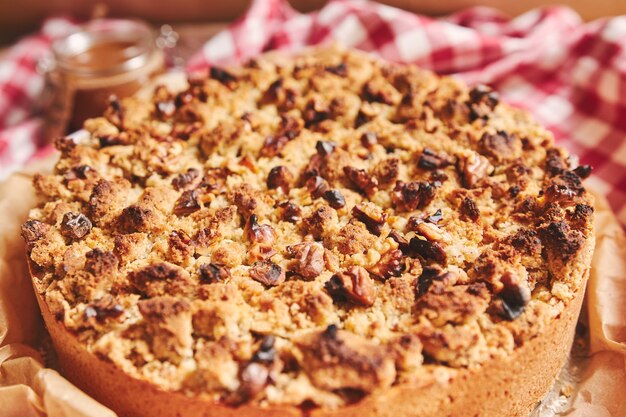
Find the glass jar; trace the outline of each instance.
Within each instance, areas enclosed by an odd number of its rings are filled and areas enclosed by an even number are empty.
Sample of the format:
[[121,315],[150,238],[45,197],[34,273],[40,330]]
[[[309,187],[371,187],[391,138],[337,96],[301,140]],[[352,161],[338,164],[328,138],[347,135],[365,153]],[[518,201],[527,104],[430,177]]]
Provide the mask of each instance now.
[[82,26],[77,30],[53,42],[52,49],[52,59],[45,69],[48,95],[46,114],[46,136],[52,140],[59,135],[79,130],[86,119],[101,115],[106,108],[110,97],[114,95],[120,98],[131,95],[137,91],[153,77],[163,72],[165,67],[163,51],[157,47],[155,33],[146,23],[131,20],[103,19],[92,21]]

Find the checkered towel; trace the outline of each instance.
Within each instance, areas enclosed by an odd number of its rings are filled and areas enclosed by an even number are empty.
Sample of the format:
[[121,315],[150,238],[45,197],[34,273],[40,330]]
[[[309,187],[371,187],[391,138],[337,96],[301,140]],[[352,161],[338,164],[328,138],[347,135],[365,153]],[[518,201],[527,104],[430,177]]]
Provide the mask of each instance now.
[[[533,10],[512,20],[488,8],[472,8],[441,19],[429,18],[375,3],[352,0],[332,0],[320,11],[308,14],[297,13],[283,0],[256,0],[244,16],[213,38],[189,61],[188,69],[197,70],[214,63],[225,64],[239,62],[270,49],[295,50],[303,46],[336,41],[346,46],[373,52],[391,61],[415,63],[443,74],[453,74],[471,84],[480,82],[492,85],[506,102],[528,109],[539,121],[553,131],[559,143],[580,156],[581,163],[593,165],[595,169],[587,183],[606,195],[622,224],[626,226],[626,15],[584,23],[570,8],[552,7]],[[30,112],[41,90],[41,77],[35,70],[37,59],[45,53],[52,35],[61,31],[62,24],[56,20],[45,23],[42,34],[19,42],[0,66],[0,177],[45,151],[44,142],[36,134],[38,119]]]

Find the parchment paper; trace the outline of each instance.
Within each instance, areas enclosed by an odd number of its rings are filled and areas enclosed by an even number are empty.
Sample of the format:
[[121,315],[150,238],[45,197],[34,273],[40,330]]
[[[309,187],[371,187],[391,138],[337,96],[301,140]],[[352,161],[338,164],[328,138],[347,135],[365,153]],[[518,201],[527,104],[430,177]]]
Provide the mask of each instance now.
[[[67,417],[112,417],[116,414],[89,397],[62,377],[57,371],[45,367],[46,334],[42,325],[26,266],[24,245],[19,235],[19,227],[36,201],[31,186],[31,173],[23,172],[12,176],[0,186],[0,414],[4,417],[28,417],[32,416]],[[626,417],[626,240],[623,231],[603,198],[598,196],[596,205],[597,231],[597,244],[587,291],[585,318],[580,322],[581,337],[577,338],[570,361],[561,374],[553,390],[532,415],[538,417],[565,415],[573,417]],[[57,156],[53,155],[46,163],[30,168],[30,172],[49,169]]]

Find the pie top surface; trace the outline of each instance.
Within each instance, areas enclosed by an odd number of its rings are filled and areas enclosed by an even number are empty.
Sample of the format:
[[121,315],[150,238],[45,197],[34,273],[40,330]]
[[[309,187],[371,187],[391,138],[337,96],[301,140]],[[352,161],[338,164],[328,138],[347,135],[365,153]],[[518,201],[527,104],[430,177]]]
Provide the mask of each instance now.
[[97,357],[112,362],[131,376],[166,389],[229,404],[283,404],[337,407],[394,385],[447,379],[460,369],[477,367],[494,358],[510,355],[519,346],[542,333],[581,289],[593,245],[593,200],[580,183],[591,171],[554,144],[552,135],[523,112],[501,103],[496,93],[484,86],[468,88],[456,80],[410,66],[383,62],[364,54],[329,47],[291,56],[262,56],[237,69],[214,68],[207,74],[190,76],[188,88],[177,93],[158,86],[151,98],[113,99],[105,115],[84,123],[89,136],[79,143],[64,137],[55,142],[62,154],[52,175],[36,175],[33,182],[42,202],[23,226],[37,289],[54,315]]

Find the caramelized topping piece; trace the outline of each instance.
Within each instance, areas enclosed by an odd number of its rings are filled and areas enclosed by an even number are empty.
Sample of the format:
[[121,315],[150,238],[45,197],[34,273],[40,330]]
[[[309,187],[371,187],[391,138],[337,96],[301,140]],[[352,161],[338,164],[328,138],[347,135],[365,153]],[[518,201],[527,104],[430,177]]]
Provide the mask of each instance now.
[[70,239],[77,240],[81,239],[85,236],[91,231],[92,227],[92,223],[86,216],[81,213],[71,212],[67,212],[64,216],[62,220],[61,227],[61,231],[62,235]]
[[480,217],[480,211],[477,206],[474,200],[469,197],[465,197],[461,203],[460,210],[461,215],[461,219],[468,221],[476,222]]
[[374,267],[370,269],[371,273],[383,279],[400,276],[402,272],[404,264],[403,263],[403,252],[399,249],[391,250],[383,254],[380,260]]
[[29,243],[36,241],[44,237],[46,233],[50,226],[37,220],[29,220],[21,226],[21,235],[24,240]]
[[333,152],[337,145],[333,142],[327,141],[318,141],[316,144],[316,148],[318,155],[324,157],[329,155]]
[[369,174],[366,170],[362,169],[358,169],[350,166],[344,166],[344,172],[348,179],[356,186],[358,190],[363,192],[369,196],[373,194],[377,191],[378,183],[377,179]]
[[120,317],[124,312],[123,306],[117,303],[115,299],[110,295],[106,295],[87,306],[84,311],[85,320],[94,319],[98,322],[103,322],[107,319]]
[[249,242],[261,244],[271,246],[274,242],[276,238],[276,234],[274,230],[270,225],[258,223],[258,216],[255,214],[251,214],[246,225],[244,231],[246,238]]
[[275,360],[276,354],[276,350],[274,347],[275,341],[275,337],[271,335],[266,335],[262,340],[258,350],[257,350],[253,356],[252,361],[261,363],[270,364]]
[[196,178],[198,178],[200,171],[194,168],[190,168],[184,173],[180,174],[173,179],[171,183],[173,187],[177,190],[185,189],[188,186],[193,183]]
[[250,270],[250,274],[251,278],[267,286],[275,286],[281,283],[285,280],[285,273],[280,266],[268,260],[260,260],[253,264]]
[[492,167],[487,159],[479,154],[474,153],[458,160],[457,167],[461,180],[462,185],[466,188],[474,188],[479,181],[487,176],[492,169]]
[[441,244],[437,242],[432,242],[415,237],[410,240],[410,247],[418,254],[427,260],[432,260],[439,263],[445,263],[447,259],[446,254]]
[[412,211],[417,209],[421,209],[427,206],[435,197],[436,189],[432,184],[421,181],[416,181],[408,183],[408,184],[401,181],[398,181],[391,196],[392,201],[398,211]]
[[174,213],[179,216],[185,216],[190,214],[201,209],[196,190],[187,190],[182,193],[180,197],[177,201],[174,207]]
[[499,104],[499,96],[487,86],[480,84],[470,90],[469,94],[470,98],[467,104],[470,111],[470,122],[480,118],[483,119],[488,119],[489,113]]
[[372,132],[366,132],[364,133],[363,133],[360,139],[361,143],[365,148],[369,149],[371,148],[378,143],[378,139],[376,134]]
[[582,179],[584,179],[588,178],[591,174],[593,170],[593,167],[589,165],[581,165],[577,167],[572,171]]
[[324,249],[322,245],[318,243],[309,242],[306,242],[295,245],[289,246],[287,250],[293,261],[289,267],[289,270],[301,276],[305,279],[310,280],[315,278],[323,271],[325,266]]
[[428,148],[424,148],[424,149],[418,161],[418,166],[423,169],[428,170],[433,170],[443,168],[449,166],[454,162],[446,155],[438,154]]
[[289,201],[286,201],[279,204],[279,208],[281,212],[280,218],[284,221],[292,223],[296,223],[300,220],[302,215],[301,210],[297,205]]
[[224,69],[213,65],[210,69],[210,77],[216,80],[230,88],[232,88],[236,84],[237,78],[232,74]]
[[369,202],[363,202],[353,207],[352,214],[355,218],[365,224],[369,232],[377,236],[380,236],[382,228],[386,221],[388,215],[381,208],[374,204]]
[[240,374],[240,380],[241,384],[237,393],[237,399],[234,403],[239,403],[247,401],[253,398],[263,390],[268,383],[269,375],[269,370],[266,365],[258,362],[250,362],[243,367]]
[[225,281],[231,276],[228,267],[222,264],[216,263],[208,263],[200,265],[200,280],[202,283],[211,284]]
[[288,193],[292,182],[294,178],[292,173],[284,166],[276,166],[270,170],[267,179],[266,184],[269,189],[275,189],[280,188],[284,193]]
[[336,190],[328,190],[323,195],[324,199],[328,202],[331,207],[335,209],[339,209],[345,206],[346,202],[343,196],[340,191]]
[[316,175],[308,179],[305,184],[307,189],[310,193],[313,198],[318,198],[325,194],[328,190],[328,183],[320,176]]
[[363,267],[357,266],[350,266],[348,269],[332,276],[330,280],[326,282],[325,287],[326,291],[330,294],[333,299],[338,302],[348,301],[365,306],[370,306],[374,303],[376,296],[376,289],[372,280],[368,272]]
[[509,271],[501,277],[501,281],[503,288],[498,295],[498,299],[496,302],[496,309],[501,316],[507,320],[513,320],[521,315],[531,298],[531,293],[527,286],[523,285],[517,277]]
[[443,217],[442,210],[440,209],[439,208],[436,212],[431,215],[430,215],[424,220],[430,223],[437,224]]

